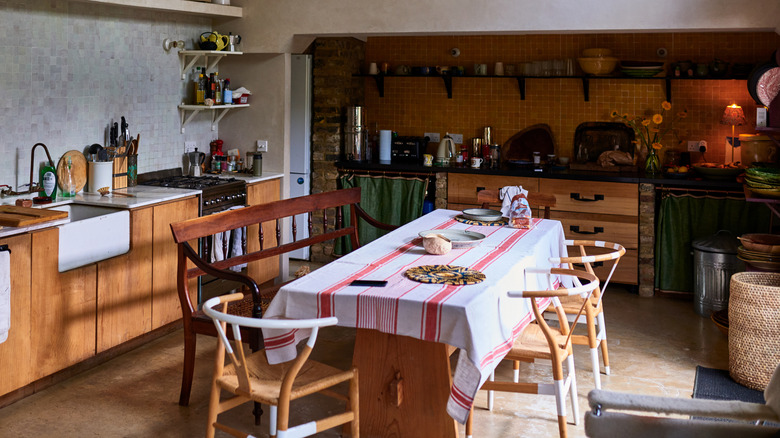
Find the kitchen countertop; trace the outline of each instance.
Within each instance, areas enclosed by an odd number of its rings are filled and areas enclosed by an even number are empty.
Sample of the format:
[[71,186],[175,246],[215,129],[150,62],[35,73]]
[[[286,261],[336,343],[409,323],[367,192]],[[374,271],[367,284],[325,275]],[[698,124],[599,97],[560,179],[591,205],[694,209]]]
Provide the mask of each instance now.
[[735,179],[729,180],[710,180],[701,178],[692,169],[690,177],[682,179],[665,177],[661,174],[655,177],[650,177],[638,172],[633,166],[629,170],[618,172],[605,172],[585,170],[573,170],[569,169],[537,171],[530,169],[503,167],[499,169],[489,169],[483,168],[475,169],[468,167],[427,167],[415,164],[397,163],[388,165],[382,164],[339,161],[335,163],[337,168],[359,171],[380,172],[439,173],[438,172],[489,175],[497,175],[574,180],[653,184],[657,186],[712,190],[725,190],[742,192],[744,186]]
[[[138,186],[116,190],[117,192],[133,194],[134,197],[117,196],[113,195],[102,196],[97,193],[80,192],[73,198],[67,198],[59,196],[52,203],[32,206],[36,208],[46,208],[73,203],[77,204],[122,209],[134,209],[202,194],[200,190],[138,185]],[[62,225],[68,223],[69,219],[61,219],[23,227],[0,227],[0,238],[35,230]],[[285,174],[268,172],[260,176],[241,174],[220,175],[224,177],[233,177],[244,180],[247,184],[251,184],[281,178]],[[36,195],[29,194],[15,197],[8,197],[0,199],[0,205],[14,205],[17,199],[30,199]]]

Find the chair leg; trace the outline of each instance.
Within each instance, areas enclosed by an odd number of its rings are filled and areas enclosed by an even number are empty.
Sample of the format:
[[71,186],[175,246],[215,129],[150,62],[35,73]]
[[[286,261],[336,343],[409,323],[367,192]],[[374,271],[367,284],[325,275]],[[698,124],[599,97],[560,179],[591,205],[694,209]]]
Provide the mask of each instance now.
[[[494,398],[494,391],[492,390],[488,390],[488,410],[491,411],[493,410]],[[491,382],[495,380],[495,371],[496,370],[492,371],[490,376],[488,380],[491,381]]]
[[567,433],[566,413],[565,398],[566,395],[564,391],[565,387],[563,380],[554,380],[554,387],[559,431],[561,438],[567,438]]
[[257,402],[254,402],[253,413],[253,414],[255,418],[255,425],[257,426],[261,425],[261,421],[263,412],[261,403]]
[[593,376],[594,376],[595,389],[601,389],[600,371],[600,367],[598,351],[598,347],[590,348],[590,352],[592,365]]
[[513,379],[514,383],[518,383],[519,381],[519,372],[520,362],[514,359],[513,364]]
[[473,404],[469,412],[469,413],[465,427],[465,430],[466,438],[472,438],[473,424],[473,417],[474,411]]
[[578,396],[576,378],[576,373],[574,363],[574,358],[572,354],[567,357],[567,367],[568,377],[570,380],[570,394],[572,409],[572,414],[574,418],[574,424],[579,426],[579,415]]
[[610,376],[610,369],[608,352],[607,347],[607,341],[605,324],[605,320],[603,312],[598,315],[599,337],[603,360],[605,368],[605,374]]
[[207,425],[206,438],[214,438],[215,432],[215,428],[214,424],[216,423],[219,412],[220,390],[216,383],[216,379],[212,379],[211,391],[209,401],[209,408],[207,418]]
[[184,349],[183,370],[179,404],[181,406],[188,406],[190,397],[194,372],[195,357],[196,351],[196,334],[184,331]]
[[278,407],[274,405],[271,405],[270,408],[269,431],[270,438],[276,438],[277,434],[277,421]]
[[359,395],[358,370],[353,367],[353,377],[350,381],[349,394],[350,404],[350,408],[353,412],[354,418],[351,424],[351,438],[359,438]]

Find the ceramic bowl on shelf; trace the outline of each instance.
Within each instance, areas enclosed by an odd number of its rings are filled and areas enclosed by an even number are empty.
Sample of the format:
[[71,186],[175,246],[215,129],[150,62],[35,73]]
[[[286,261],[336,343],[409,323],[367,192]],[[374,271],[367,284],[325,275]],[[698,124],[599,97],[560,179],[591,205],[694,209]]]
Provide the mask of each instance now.
[[614,71],[618,63],[618,59],[613,57],[584,57],[582,58],[578,58],[579,65],[584,73],[599,76],[608,75]]
[[583,50],[582,55],[584,57],[590,58],[593,57],[609,57],[613,54],[611,50],[606,48],[589,48]]

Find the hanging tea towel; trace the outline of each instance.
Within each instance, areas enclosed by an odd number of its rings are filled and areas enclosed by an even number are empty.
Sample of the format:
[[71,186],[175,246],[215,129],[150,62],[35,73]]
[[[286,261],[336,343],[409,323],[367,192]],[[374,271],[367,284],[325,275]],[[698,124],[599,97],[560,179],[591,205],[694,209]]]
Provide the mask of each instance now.
[[504,217],[509,217],[509,211],[510,213],[512,199],[517,195],[522,194],[527,197],[528,191],[522,188],[522,186],[506,186],[499,190],[499,198],[502,202],[501,212]]
[[10,281],[10,251],[0,251],[0,344],[7,340],[10,327],[11,318]]

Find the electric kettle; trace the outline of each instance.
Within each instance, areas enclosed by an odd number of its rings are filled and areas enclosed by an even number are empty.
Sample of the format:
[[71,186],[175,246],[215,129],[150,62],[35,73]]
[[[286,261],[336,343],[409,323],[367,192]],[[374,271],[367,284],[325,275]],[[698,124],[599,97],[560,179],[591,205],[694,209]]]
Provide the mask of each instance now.
[[189,172],[190,176],[201,176],[201,165],[204,163],[206,155],[202,152],[199,152],[196,147],[194,152],[190,152],[187,154],[189,161]]
[[440,141],[436,157],[435,165],[443,167],[450,166],[451,160],[455,154],[455,144],[451,137],[447,133],[441,141]]

